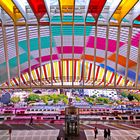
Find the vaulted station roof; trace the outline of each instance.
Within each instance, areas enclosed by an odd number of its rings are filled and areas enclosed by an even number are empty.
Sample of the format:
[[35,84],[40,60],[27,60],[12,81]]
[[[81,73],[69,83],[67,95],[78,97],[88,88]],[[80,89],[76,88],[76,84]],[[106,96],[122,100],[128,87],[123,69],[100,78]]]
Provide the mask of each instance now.
[[59,87],[70,88],[119,88],[140,89],[140,0],[60,0],[21,0],[23,1],[15,0],[1,0],[0,3],[0,49],[0,89],[9,88],[35,88],[39,87],[46,88],[55,88]]

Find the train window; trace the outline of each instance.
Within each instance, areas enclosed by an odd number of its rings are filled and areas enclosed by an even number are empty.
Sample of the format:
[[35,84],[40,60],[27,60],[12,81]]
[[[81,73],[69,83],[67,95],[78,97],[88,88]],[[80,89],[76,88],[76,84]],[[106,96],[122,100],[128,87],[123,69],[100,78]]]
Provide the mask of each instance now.
[[31,109],[31,111],[34,111],[34,109]]
[[106,110],[109,111],[109,109]]
[[35,109],[35,111],[38,111],[38,109]]
[[27,111],[30,111],[30,109],[27,109]]
[[97,110],[94,111],[97,112]]
[[105,111],[105,109],[102,110]]
[[101,111],[101,109],[98,110]]
[[128,117],[122,117],[123,120],[128,120]]
[[136,116],[136,119],[140,119],[140,116]]
[[60,117],[60,120],[63,120],[64,118],[65,117]]
[[109,120],[114,120],[114,118],[109,118]]
[[54,111],[54,109],[51,110]]
[[104,120],[106,120],[106,117],[101,118]]
[[50,109],[46,110],[49,111],[50,111]]
[[46,109],[43,110],[46,111]]
[[38,110],[41,111],[42,111],[42,109]]
[[0,118],[0,121],[3,121],[4,119],[5,118]]
[[94,118],[94,120],[100,120],[100,118]]
[[120,117],[116,116],[115,118],[119,120],[121,120],[122,117]]

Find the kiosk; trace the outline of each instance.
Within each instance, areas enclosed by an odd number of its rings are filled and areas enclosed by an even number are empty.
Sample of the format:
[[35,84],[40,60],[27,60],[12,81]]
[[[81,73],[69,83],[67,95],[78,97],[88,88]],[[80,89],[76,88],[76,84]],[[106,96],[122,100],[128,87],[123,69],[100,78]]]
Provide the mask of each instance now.
[[70,107],[65,108],[65,134],[69,136],[75,136],[79,135],[79,108],[77,108],[73,106],[68,106]]

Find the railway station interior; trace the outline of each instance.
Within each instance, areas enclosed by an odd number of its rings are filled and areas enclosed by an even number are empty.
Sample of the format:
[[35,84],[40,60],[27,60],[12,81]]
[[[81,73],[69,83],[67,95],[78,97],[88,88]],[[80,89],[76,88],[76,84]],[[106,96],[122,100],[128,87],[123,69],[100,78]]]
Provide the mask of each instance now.
[[0,140],[140,140],[140,0],[0,0]]

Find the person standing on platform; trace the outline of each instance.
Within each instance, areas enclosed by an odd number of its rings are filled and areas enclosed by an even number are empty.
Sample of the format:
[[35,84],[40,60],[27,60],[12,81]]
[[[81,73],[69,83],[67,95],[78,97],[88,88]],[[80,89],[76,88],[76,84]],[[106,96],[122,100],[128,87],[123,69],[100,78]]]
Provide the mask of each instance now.
[[108,137],[108,140],[111,140],[111,132],[109,128],[108,129],[107,133]]
[[31,115],[30,123],[28,124],[33,125],[33,117]]
[[94,132],[95,136],[95,140],[97,137],[98,131],[96,127],[95,126]]
[[108,136],[107,132],[107,131],[108,130],[104,129],[104,140],[107,140],[107,134]]

